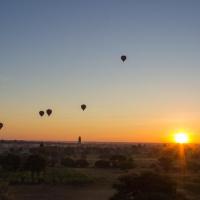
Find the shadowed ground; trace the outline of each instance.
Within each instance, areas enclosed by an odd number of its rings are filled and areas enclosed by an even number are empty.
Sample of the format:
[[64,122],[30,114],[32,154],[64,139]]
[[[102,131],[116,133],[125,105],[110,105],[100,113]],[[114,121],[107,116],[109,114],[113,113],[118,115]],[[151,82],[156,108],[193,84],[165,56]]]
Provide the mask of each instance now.
[[77,188],[66,186],[53,186],[41,185],[38,185],[34,186],[13,186],[11,189],[12,195],[14,196],[15,200],[33,200],[37,199],[38,200],[67,200],[65,199],[72,200],[79,200],[77,199],[86,200],[107,200],[113,195],[114,191],[110,188],[105,186],[106,187],[100,186],[102,187],[95,186],[91,187],[75,187]]

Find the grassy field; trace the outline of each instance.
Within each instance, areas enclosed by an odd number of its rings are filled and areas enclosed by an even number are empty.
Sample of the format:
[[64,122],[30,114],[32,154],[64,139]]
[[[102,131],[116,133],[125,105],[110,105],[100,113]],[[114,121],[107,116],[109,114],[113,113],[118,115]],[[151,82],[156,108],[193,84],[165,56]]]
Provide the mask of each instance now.
[[74,169],[75,172],[84,174],[90,177],[94,181],[87,185],[81,186],[59,185],[49,185],[45,184],[37,185],[12,185],[10,188],[10,192],[15,200],[56,200],[76,200],[80,199],[85,200],[107,200],[113,195],[114,191],[112,188],[112,184],[116,181],[117,177],[123,173],[119,170],[98,169],[88,168],[82,169]]

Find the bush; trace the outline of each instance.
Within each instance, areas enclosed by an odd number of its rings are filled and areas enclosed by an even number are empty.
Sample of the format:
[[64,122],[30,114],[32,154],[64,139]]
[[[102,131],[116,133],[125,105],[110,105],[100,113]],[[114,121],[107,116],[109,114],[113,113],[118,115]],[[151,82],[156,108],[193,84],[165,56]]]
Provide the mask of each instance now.
[[163,170],[165,170],[167,173],[171,168],[172,170],[173,162],[173,158],[170,156],[163,156],[158,159],[159,164]]
[[114,155],[110,157],[111,165],[113,168],[120,168],[120,163],[121,163],[127,160],[128,159],[124,156],[122,155]]
[[193,172],[198,172],[200,169],[200,162],[195,160],[190,160],[192,161],[188,161],[187,164],[188,169],[192,171]]
[[81,160],[76,160],[75,162],[75,166],[79,168],[85,168],[89,166],[89,165],[88,161],[84,159],[79,159]]
[[135,163],[134,163],[133,159],[126,159],[128,160],[121,161],[119,164],[119,168],[122,170],[126,170],[131,169],[136,167]]
[[66,167],[75,167],[75,161],[72,159],[68,157],[67,157],[63,159],[62,158],[61,164]]

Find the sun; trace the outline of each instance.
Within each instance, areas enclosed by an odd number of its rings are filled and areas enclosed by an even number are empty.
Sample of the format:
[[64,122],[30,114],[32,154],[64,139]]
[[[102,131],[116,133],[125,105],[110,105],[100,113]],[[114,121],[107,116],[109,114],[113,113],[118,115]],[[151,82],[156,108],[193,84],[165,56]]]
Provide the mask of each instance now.
[[178,143],[182,144],[187,143],[188,143],[189,140],[188,135],[187,133],[178,133],[174,135],[175,142]]

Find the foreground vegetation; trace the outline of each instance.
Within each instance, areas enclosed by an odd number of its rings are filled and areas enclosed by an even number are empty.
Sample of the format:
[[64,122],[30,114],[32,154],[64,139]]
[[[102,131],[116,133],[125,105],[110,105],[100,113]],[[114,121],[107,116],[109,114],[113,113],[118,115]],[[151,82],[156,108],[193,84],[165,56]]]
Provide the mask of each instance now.
[[[121,199],[126,200],[136,199],[141,200],[192,200],[200,198],[200,175],[199,177],[200,164],[199,160],[200,154],[200,150],[198,146],[193,146],[185,145],[185,158],[181,158],[179,154],[179,146],[175,145],[88,145],[78,145],[62,147],[40,144],[38,147],[30,148],[28,152],[24,153],[23,148],[9,149],[1,154],[0,159],[0,177],[2,184],[0,192],[0,199],[23,199],[23,193],[31,192],[29,198],[42,187],[57,188],[63,188],[63,192],[67,190],[71,191],[85,191],[90,199],[94,198],[92,190],[101,191],[106,190],[105,194],[101,198],[102,200],[107,199],[117,200]],[[67,197],[71,194],[66,194],[62,197]],[[75,192],[70,198],[75,197]],[[30,192],[35,189],[36,191]],[[11,195],[9,188],[11,189]],[[26,188],[24,191],[22,188]]]

